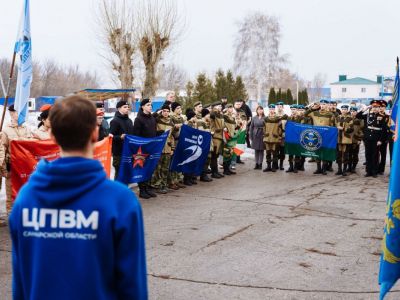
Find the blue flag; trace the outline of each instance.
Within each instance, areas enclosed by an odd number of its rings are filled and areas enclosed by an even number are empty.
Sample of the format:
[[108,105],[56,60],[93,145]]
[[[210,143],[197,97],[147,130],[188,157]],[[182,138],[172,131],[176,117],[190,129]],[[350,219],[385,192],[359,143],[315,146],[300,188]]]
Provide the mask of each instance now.
[[390,173],[388,196],[386,204],[386,214],[384,232],[382,244],[382,252],[381,256],[379,277],[380,291],[380,299],[383,300],[386,294],[393,286],[400,277],[400,186],[399,182],[400,176],[400,142],[398,138],[398,130],[399,126],[397,118],[394,142],[392,163]]
[[288,121],[285,127],[285,150],[286,154],[299,156],[312,157],[327,161],[334,161],[336,158],[336,148],[338,136],[338,130],[336,127],[320,126],[307,125]]
[[393,95],[392,103],[391,116],[391,124],[392,124],[390,129],[393,130],[395,129],[395,124],[397,119],[397,115],[399,103],[399,58],[397,57],[396,71],[394,88]]
[[151,179],[152,175],[156,168],[169,133],[168,131],[157,137],[151,138],[146,138],[129,135],[126,135],[124,140],[122,156],[117,180],[126,184],[142,182]]
[[22,124],[26,121],[28,106],[28,102],[30,95],[30,88],[32,80],[32,47],[31,43],[30,20],[29,0],[25,0],[21,19],[14,51],[18,60],[18,73],[14,106],[18,114],[18,125]]
[[174,153],[170,169],[174,171],[198,175],[201,175],[205,163],[207,158],[210,151],[211,135],[209,132],[198,130],[193,128],[186,125],[182,125],[179,140],[179,141]]

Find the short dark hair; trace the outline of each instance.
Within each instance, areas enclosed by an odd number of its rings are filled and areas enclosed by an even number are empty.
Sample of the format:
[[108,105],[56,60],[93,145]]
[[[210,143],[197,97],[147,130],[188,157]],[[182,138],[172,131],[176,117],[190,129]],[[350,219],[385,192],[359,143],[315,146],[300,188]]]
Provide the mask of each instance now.
[[50,121],[52,134],[53,134],[58,145],[65,151],[78,150],[83,150],[87,145],[90,139],[90,137],[97,125],[96,118],[96,107],[93,102],[90,101],[79,96],[71,96],[64,98],[57,101],[50,111]]

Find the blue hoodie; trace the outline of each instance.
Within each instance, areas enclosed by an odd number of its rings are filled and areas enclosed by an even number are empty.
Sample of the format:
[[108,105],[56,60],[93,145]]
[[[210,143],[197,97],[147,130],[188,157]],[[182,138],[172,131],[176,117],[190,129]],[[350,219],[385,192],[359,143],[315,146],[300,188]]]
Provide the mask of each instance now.
[[28,182],[20,191],[13,208],[9,221],[13,247],[12,251],[13,269],[13,299],[89,300],[114,299],[147,299],[147,286],[144,235],[141,207],[134,194],[122,184],[108,180],[101,164],[95,160],[76,157],[69,157],[50,162],[42,160]]

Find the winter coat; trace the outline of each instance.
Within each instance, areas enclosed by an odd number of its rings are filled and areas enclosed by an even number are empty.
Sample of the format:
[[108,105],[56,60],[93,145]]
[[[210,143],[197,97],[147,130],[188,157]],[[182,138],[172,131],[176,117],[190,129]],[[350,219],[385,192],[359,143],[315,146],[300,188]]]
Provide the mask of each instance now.
[[249,131],[252,149],[257,150],[264,150],[264,144],[263,140],[264,134],[264,117],[260,118],[258,116],[254,116],[256,117],[253,117],[251,122]]
[[134,122],[133,130],[134,132],[133,134],[136,136],[148,138],[156,137],[157,135],[157,131],[156,118],[151,114],[145,114],[141,108]]
[[121,139],[121,135],[124,134],[128,134],[132,135],[134,131],[133,128],[133,123],[131,119],[130,119],[128,115],[123,115],[118,111],[117,110],[114,117],[111,121],[110,126],[110,132],[113,136],[112,149],[112,154],[116,156],[121,156],[123,147],[123,139]]

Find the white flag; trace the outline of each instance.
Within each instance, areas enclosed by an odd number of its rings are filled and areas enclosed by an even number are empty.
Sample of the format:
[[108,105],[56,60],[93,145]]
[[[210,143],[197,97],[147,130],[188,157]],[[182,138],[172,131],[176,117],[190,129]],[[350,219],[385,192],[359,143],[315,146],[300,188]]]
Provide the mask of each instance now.
[[17,40],[15,46],[15,50],[17,58],[18,70],[18,74],[14,107],[18,114],[18,125],[23,124],[26,120],[28,108],[28,102],[30,95],[30,88],[32,80],[32,47],[31,43],[30,20],[29,0],[24,0],[24,4],[23,11],[18,32]]

